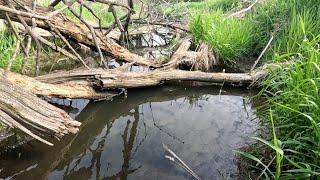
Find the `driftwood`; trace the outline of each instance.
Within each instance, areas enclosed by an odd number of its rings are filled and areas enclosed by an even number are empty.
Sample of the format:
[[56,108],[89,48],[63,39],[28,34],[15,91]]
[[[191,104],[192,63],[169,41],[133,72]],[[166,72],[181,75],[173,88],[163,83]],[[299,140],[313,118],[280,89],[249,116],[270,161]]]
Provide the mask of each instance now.
[[131,88],[139,88],[151,86],[157,86],[169,81],[190,81],[213,82],[237,83],[240,85],[248,85],[253,84],[258,81],[262,78],[267,75],[270,69],[276,69],[280,65],[270,64],[259,68],[255,71],[251,73],[209,73],[198,71],[167,70],[159,70],[143,72],[127,72],[111,70],[106,71],[104,70],[81,70],[71,71],[63,73],[61,72],[37,77],[36,79],[42,82],[50,83],[55,84],[63,84],[76,85],[83,82],[83,80],[89,81],[94,87],[98,87],[104,89]]
[[[4,78],[0,78],[0,117],[3,122],[9,126],[18,128],[24,132],[38,140],[47,144],[52,145],[51,143],[45,140],[36,134],[48,134],[53,136],[59,138],[69,133],[76,133],[81,123],[73,120],[69,117],[67,113],[60,109],[50,104],[45,101],[40,99],[36,96],[30,92],[25,90],[19,86],[15,86]],[[26,126],[30,128],[28,129],[26,127]],[[32,132],[29,130],[31,128]]]
[[175,52],[172,56],[169,62],[163,65],[163,69],[171,69],[169,68],[178,69],[185,69],[182,67],[186,66],[189,70],[199,71],[198,70],[206,72],[210,71],[212,67],[218,65],[219,63],[213,53],[211,49],[204,43],[199,43],[201,44],[197,47],[196,51],[191,51],[189,50],[191,46],[192,42],[191,43],[191,38],[187,37],[183,39],[182,39],[179,46]]
[[39,98],[35,95],[49,96],[47,97],[70,98],[82,98],[93,99],[114,97],[117,93],[113,92],[96,92],[91,86],[85,85],[58,85],[43,83],[32,78],[0,69],[0,120],[10,127],[18,128],[19,129],[36,139],[49,145],[54,145],[39,136],[45,134],[51,135],[57,138],[60,138],[69,133],[76,133],[81,123],[78,122],[71,119],[67,113]]
[[[21,88],[34,94],[39,95],[51,97],[64,98],[81,98],[90,99],[109,98],[114,96],[118,94],[117,93],[109,92],[99,92],[95,90],[91,87],[86,84],[86,85],[81,84],[75,85],[57,85],[45,83],[40,82],[32,78],[25,76],[0,69],[0,77],[5,79],[9,82]],[[87,84],[91,83],[88,81],[86,81]]]

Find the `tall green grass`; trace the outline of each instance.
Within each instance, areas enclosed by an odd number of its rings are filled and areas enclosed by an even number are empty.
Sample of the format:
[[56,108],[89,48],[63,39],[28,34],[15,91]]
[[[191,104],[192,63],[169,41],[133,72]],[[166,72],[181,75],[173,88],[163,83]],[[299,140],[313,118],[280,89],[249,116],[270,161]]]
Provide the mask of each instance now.
[[215,50],[222,60],[228,62],[236,61],[247,56],[259,54],[272,34],[275,39],[264,57],[264,62],[289,62],[279,70],[271,73],[261,85],[263,89],[259,95],[265,97],[267,109],[262,111],[261,116],[266,127],[270,127],[269,132],[264,139],[257,137],[253,138],[260,143],[259,149],[254,149],[254,154],[239,152],[243,155],[256,162],[261,171],[261,176],[267,179],[320,179],[320,58],[320,3],[316,0],[269,0],[261,4],[241,19],[226,18],[223,14],[224,10],[216,10],[205,13],[201,12],[193,16],[190,26],[195,42],[205,41]]
[[[0,67],[3,68],[7,68],[8,64],[8,62],[11,58],[13,55],[15,49],[16,41],[17,41],[14,35],[10,33],[6,32],[0,32]],[[17,56],[12,65],[12,70],[17,72],[18,71],[21,69],[22,56],[18,55]]]
[[253,55],[256,51],[256,45],[258,40],[255,34],[256,30],[252,23],[251,19],[242,19],[229,18],[225,16],[221,10],[216,10],[216,11],[204,14],[198,14],[193,17],[190,24],[190,29],[192,33],[194,41],[197,42],[203,41],[209,44],[210,47],[214,49],[219,58],[220,59],[227,63],[233,63],[242,58],[247,57]]
[[169,5],[171,6],[163,8],[166,13],[173,13],[174,11],[178,12],[180,11],[181,12],[187,10],[191,11],[192,12],[205,12],[217,10],[219,9],[223,11],[224,12],[228,11],[234,8],[239,6],[239,3],[240,5],[242,1],[240,0],[201,0],[199,1],[193,2],[195,1],[190,1],[184,2],[186,1],[180,1]]
[[[320,16],[318,10],[320,5],[305,2],[298,0],[287,2],[287,6],[290,11],[288,15],[287,24],[279,31],[277,40],[273,46],[273,61],[281,61],[286,60],[290,63],[278,70],[273,72],[261,85],[263,89],[260,94],[266,98],[266,106],[269,106],[270,110],[262,112],[262,118],[269,121],[265,121],[270,128],[269,141],[263,140],[264,148],[270,148],[275,154],[275,161],[269,163],[270,159],[260,160],[266,155],[260,154],[253,155],[246,153],[242,154],[260,164],[266,178],[281,179],[319,179],[320,175],[320,95],[319,91],[320,85],[320,28]],[[280,4],[286,2],[279,0]],[[261,153],[263,148],[260,148]]]
[[[294,58],[294,62],[288,66],[274,72],[267,80],[262,83],[264,89],[262,93],[267,99],[266,103],[270,106],[273,116],[265,112],[264,119],[271,118],[270,126],[275,126],[276,133],[270,134],[270,137],[274,137],[281,146],[281,150],[284,152],[282,161],[277,161],[275,165],[276,169],[270,175],[278,178],[285,179],[309,178],[314,179],[320,177],[320,98],[319,94],[320,82],[320,54],[319,50],[320,34],[312,40],[305,39],[301,47],[301,51],[297,53]],[[268,147],[274,148],[267,143]]]

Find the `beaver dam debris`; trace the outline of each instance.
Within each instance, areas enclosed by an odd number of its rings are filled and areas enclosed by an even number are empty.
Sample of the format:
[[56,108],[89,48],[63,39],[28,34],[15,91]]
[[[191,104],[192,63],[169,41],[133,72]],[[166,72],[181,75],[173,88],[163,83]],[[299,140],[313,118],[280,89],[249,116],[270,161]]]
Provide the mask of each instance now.
[[[160,85],[169,81],[196,81],[230,83],[237,83],[244,86],[252,86],[267,74],[270,69],[276,69],[278,65],[266,65],[248,73],[214,73],[209,71],[215,66],[219,65],[219,61],[209,47],[205,44],[200,44],[195,50],[191,50],[191,39],[187,36],[180,39],[175,52],[168,61],[162,62],[156,59],[147,58],[133,53],[119,44],[123,44],[122,40],[130,34],[129,23],[144,24],[153,24],[157,26],[164,26],[171,29],[179,35],[189,33],[181,24],[162,22],[149,22],[145,20],[133,19],[134,10],[132,1],[128,0],[128,5],[120,2],[104,0],[93,1],[89,3],[98,3],[107,5],[115,20],[109,27],[95,26],[86,21],[72,6],[76,3],[89,10],[94,16],[94,12],[86,5],[87,1],[79,1],[56,0],[48,7],[41,7],[31,0],[0,0],[0,18],[5,20],[8,27],[18,39],[19,46],[23,58],[21,74],[26,74],[26,60],[29,56],[31,42],[35,41],[37,52],[35,63],[35,74],[34,78],[0,69],[0,120],[9,126],[17,128],[46,144],[53,145],[44,138],[44,134],[59,138],[69,133],[76,133],[81,123],[70,118],[66,112],[37,97],[42,96],[64,98],[76,98],[95,99],[108,98],[118,95],[123,88],[140,88]],[[82,65],[84,69],[79,68],[69,71],[62,71],[40,76],[40,52],[44,45],[69,58],[78,60]],[[100,54],[94,69],[87,64],[75,48],[85,46]],[[127,63],[115,69],[109,69],[105,55]],[[130,72],[126,70],[133,65],[138,65],[148,67],[150,71]],[[68,8],[76,18],[71,19],[60,12]],[[119,17],[114,7],[121,8],[127,12],[125,16]],[[64,46],[52,43],[47,37],[53,37],[63,42]],[[59,2],[65,4],[59,9],[53,9]],[[113,32],[117,29],[121,31],[116,37]],[[20,24],[19,28],[13,27],[16,23]],[[147,28],[142,28],[144,33]],[[137,29],[133,34],[138,34]],[[148,29],[152,31],[153,27]]]

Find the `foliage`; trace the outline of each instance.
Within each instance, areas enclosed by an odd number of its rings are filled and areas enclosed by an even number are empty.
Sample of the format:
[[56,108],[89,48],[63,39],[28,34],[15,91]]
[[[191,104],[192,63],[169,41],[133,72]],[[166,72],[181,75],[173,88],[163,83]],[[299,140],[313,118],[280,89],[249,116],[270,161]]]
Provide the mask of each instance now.
[[[261,84],[264,89],[259,93],[267,99],[266,105],[270,107],[270,111],[264,111],[262,114],[263,119],[271,119],[269,125],[273,130],[269,137],[273,137],[273,144],[269,143],[266,147],[273,149],[276,154],[276,163],[271,167],[263,167],[263,169],[267,169],[264,174],[266,178],[271,177],[275,179],[317,179],[320,175],[320,98],[319,94],[320,82],[320,51],[319,47],[320,43],[320,29],[318,28],[320,24],[320,16],[318,12],[319,7],[296,0],[287,5],[290,10],[290,18],[287,25],[283,27],[279,32],[277,41],[274,43],[272,60],[276,62],[286,60],[290,62],[288,66],[274,72]],[[255,161],[260,160],[261,155],[252,156],[251,154],[241,153]],[[274,148],[275,144],[284,154],[279,154],[280,150]],[[259,162],[262,166],[269,163],[265,161],[264,165]],[[280,4],[285,2],[278,0]]]
[[[317,179],[320,175],[320,98],[319,94],[320,82],[320,14],[320,6],[317,0],[304,1],[300,0],[269,0],[264,3],[240,20],[232,18],[228,18],[223,15],[223,10],[217,10],[193,15],[190,26],[195,42],[204,41],[219,53],[220,58],[228,62],[250,55],[258,54],[272,35],[276,37],[263,60],[276,62],[289,61],[288,65],[272,73],[261,85],[263,89],[259,94],[267,99],[265,105],[271,108],[262,112],[262,118],[270,131],[267,140],[255,137],[263,146],[251,153],[238,152],[256,162],[261,168],[262,174],[267,179]],[[272,160],[260,153],[269,148],[275,153]]]
[[[10,60],[14,53],[16,41],[16,39],[14,35],[10,33],[6,32],[0,32],[0,67],[2,68],[6,68],[8,65],[8,61]],[[22,56],[18,55],[14,61],[12,66],[12,70],[17,72],[18,71],[21,69]]]
[[226,62],[234,62],[244,57],[251,56],[255,52],[256,46],[258,40],[255,35],[256,29],[252,25],[251,19],[243,19],[243,20],[232,18],[231,19],[225,16],[221,10],[217,10],[211,13],[203,14],[198,14],[193,17],[191,21],[190,27],[193,37],[194,41],[199,42],[204,41],[210,45],[210,47],[214,49],[219,57],[221,59]]
[[[108,12],[108,7],[110,6],[106,5],[97,3],[89,3],[91,4],[87,4],[97,16],[98,17],[101,19],[101,25],[106,26],[110,25],[113,21],[114,20],[113,16],[111,12]],[[87,8],[83,7],[82,12],[81,14],[84,20],[91,22],[91,25],[95,25],[98,26],[99,24],[99,22],[97,18],[93,15],[91,13]],[[47,7],[50,5],[51,1],[49,0],[42,0],[37,3],[41,6]],[[71,18],[76,19],[76,18],[72,13],[70,10],[66,9],[62,13]],[[80,5],[79,3],[74,3],[74,5],[72,7],[76,12],[80,14],[81,10]],[[124,15],[124,12],[120,11],[122,10],[117,10],[118,17]],[[58,9],[62,7],[64,3],[60,3],[54,8]]]

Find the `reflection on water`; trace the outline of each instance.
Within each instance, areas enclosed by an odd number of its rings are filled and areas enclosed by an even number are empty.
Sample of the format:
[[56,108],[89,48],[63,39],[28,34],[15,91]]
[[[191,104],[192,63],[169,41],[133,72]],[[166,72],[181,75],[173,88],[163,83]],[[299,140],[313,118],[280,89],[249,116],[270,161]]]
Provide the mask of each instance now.
[[121,97],[111,101],[92,102],[75,118],[83,123],[79,134],[67,136],[60,141],[54,141],[55,146],[51,147],[32,141],[1,156],[0,165],[0,178],[25,179],[129,179],[193,179],[190,175],[175,163],[165,158],[166,154],[162,144],[165,144],[181,158],[194,172],[204,179],[237,179],[238,170],[234,150],[244,146],[250,141],[244,137],[252,135],[258,124],[252,120],[252,113],[251,105],[245,99],[246,92],[229,89],[223,94],[217,95],[220,89],[210,88],[181,88],[165,87],[158,89],[147,89],[134,92],[129,90],[127,98]]

